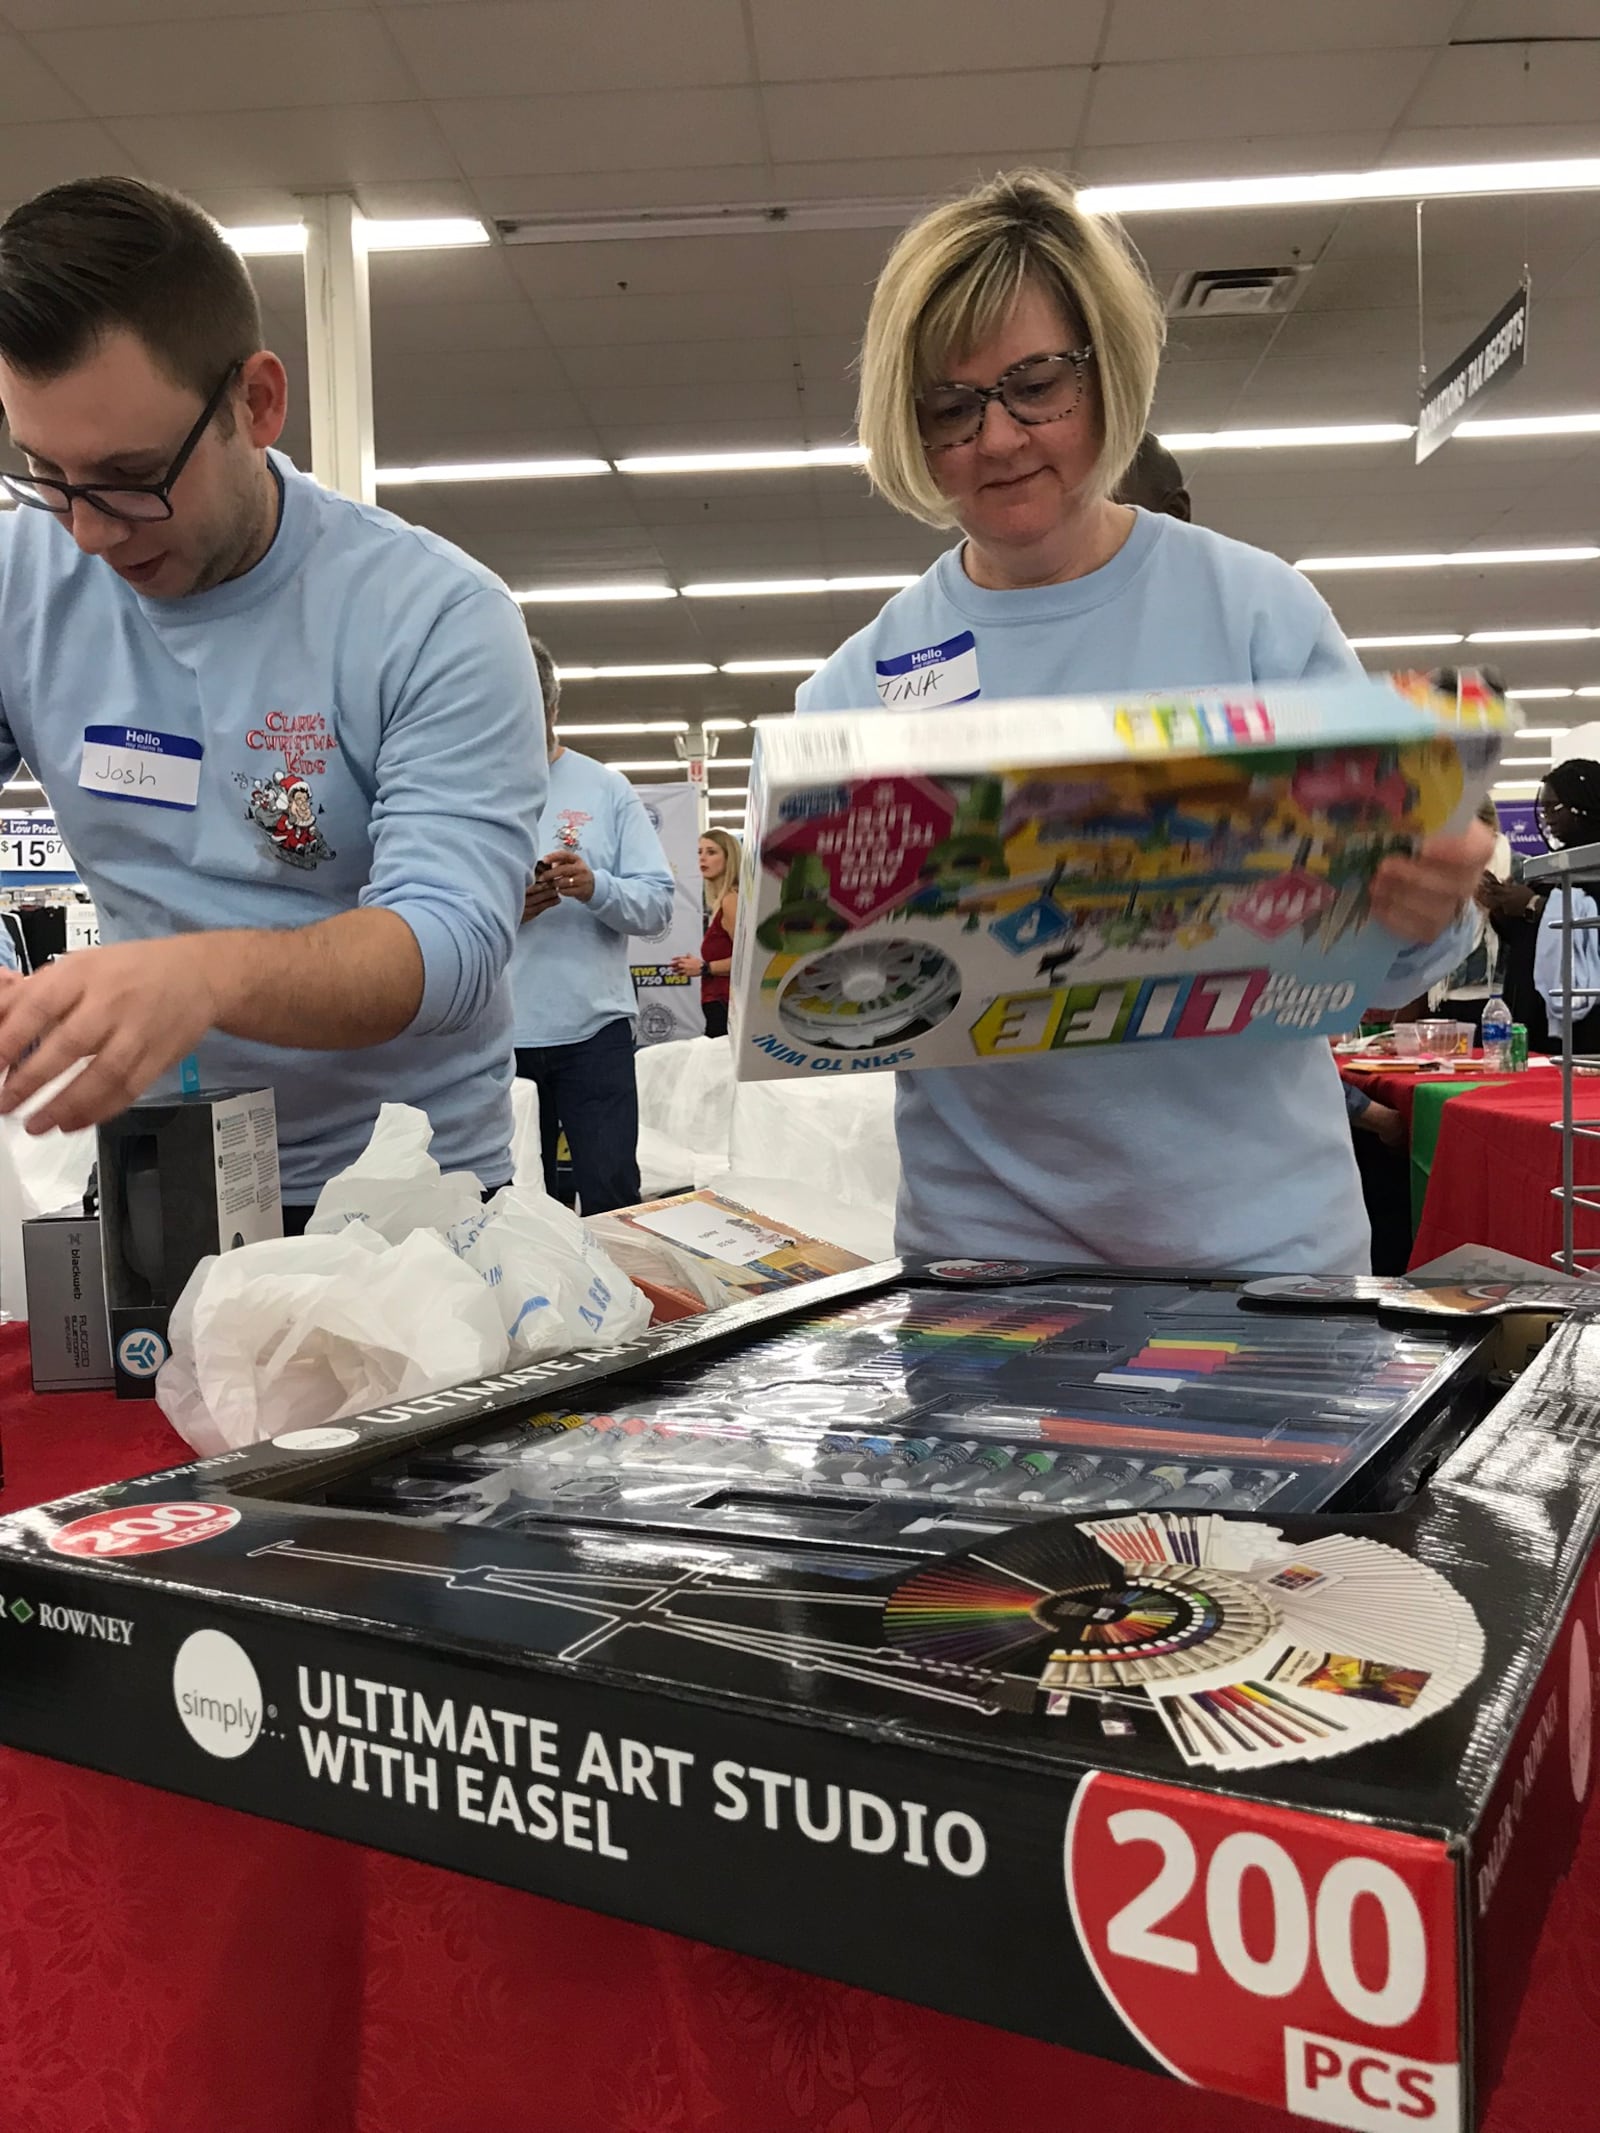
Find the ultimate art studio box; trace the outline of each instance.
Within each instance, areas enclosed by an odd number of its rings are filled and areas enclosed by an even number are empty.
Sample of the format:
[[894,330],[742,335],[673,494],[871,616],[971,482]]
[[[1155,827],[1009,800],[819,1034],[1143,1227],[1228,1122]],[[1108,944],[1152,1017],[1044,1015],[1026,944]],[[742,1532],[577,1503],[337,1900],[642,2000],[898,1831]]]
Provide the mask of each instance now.
[[1443,690],[1419,675],[1381,680],[995,704],[926,713],[878,711],[757,722],[732,995],[735,1074],[744,1079],[1002,1062],[1094,1047],[1202,1038],[1328,1035],[1353,1027],[1393,962],[1399,945],[1371,920],[1371,883],[1384,858],[1438,832],[1463,829],[1486,793],[1509,721],[1505,702],[1468,675]]
[[1571,1311],[1571,1288],[1502,1319],[1461,1290],[1443,1321],[1390,1322],[1393,1292],[1256,1298],[1232,1283],[945,1261],[859,1270],[647,1334],[624,1349],[535,1366],[0,1520],[0,1739],[22,1748],[541,1893],[1348,2127],[1475,2128],[1509,2036],[1542,1919],[1596,1783],[1591,1717],[1600,1634],[1600,1325]]

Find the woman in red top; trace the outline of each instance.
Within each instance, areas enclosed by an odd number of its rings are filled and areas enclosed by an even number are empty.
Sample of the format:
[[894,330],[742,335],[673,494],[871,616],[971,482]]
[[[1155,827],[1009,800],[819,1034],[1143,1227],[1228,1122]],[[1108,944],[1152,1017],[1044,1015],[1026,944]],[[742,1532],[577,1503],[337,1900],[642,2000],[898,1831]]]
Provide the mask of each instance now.
[[699,956],[676,957],[673,968],[683,973],[701,978],[702,1005],[707,1036],[716,1037],[727,1035],[729,998],[741,852],[738,841],[727,831],[713,829],[704,833],[699,840],[699,864],[709,921]]

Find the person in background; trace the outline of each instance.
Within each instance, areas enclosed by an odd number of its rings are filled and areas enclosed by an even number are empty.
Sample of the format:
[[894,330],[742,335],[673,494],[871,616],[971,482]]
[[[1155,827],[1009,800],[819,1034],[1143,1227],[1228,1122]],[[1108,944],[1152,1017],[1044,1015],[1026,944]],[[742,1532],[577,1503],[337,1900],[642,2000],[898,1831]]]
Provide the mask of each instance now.
[[29,1131],[92,1126],[149,1091],[176,1092],[178,1062],[195,1050],[208,1086],[275,1090],[286,1228],[301,1227],[323,1183],[363,1151],[382,1102],[415,1104],[432,1120],[434,1157],[494,1188],[510,1177],[512,1060],[508,964],[547,770],[537,743],[536,677],[519,608],[493,573],[436,535],[321,486],[274,449],[288,412],[285,365],[267,348],[248,271],[211,219],[189,201],[129,177],[66,183],[18,207],[0,227],[0,480],[19,508],[0,513],[0,786],[27,757],[98,909],[103,944],[59,957],[28,977],[0,976],[0,1112],[9,1112],[78,1061],[85,1068],[30,1117]]
[[[1600,764],[1581,758],[1571,758],[1555,766],[1542,781],[1537,801],[1538,825],[1551,851],[1600,844]],[[1545,894],[1537,925],[1533,965],[1534,984],[1548,1015],[1548,1048],[1553,1055],[1561,1052],[1563,918],[1565,899],[1557,889]],[[1584,1055],[1600,1052],[1600,934],[1590,927],[1572,933],[1573,1050]],[[1600,915],[1591,877],[1589,887],[1573,886],[1571,901],[1573,919],[1593,921]]]
[[[875,290],[863,348],[859,429],[876,487],[905,513],[964,536],[799,689],[799,711],[848,710],[883,699],[910,654],[918,664],[923,706],[1109,691],[1361,677],[1362,668],[1315,587],[1283,561],[1203,529],[1111,500],[1145,433],[1164,331],[1160,304],[1144,272],[1106,218],[1084,213],[1070,188],[1049,173],[1023,171],[996,180],[922,218],[898,241]],[[1096,1262],[1127,1266],[1346,1273],[1368,1264],[1368,1229],[1331,1051],[1325,1040],[1239,1038],[1102,1047],[1032,1062],[901,1075],[895,1112],[903,1171],[896,1239],[907,1253]],[[1479,881],[1491,839],[1478,826],[1385,861],[1373,880],[1372,912],[1402,942],[1384,996],[1407,1000],[1458,961],[1468,935],[1461,917]]]
[[20,972],[21,962],[17,945],[13,940],[9,918],[6,914],[0,912],[0,972]]
[[670,920],[675,891],[670,866],[641,800],[622,774],[561,745],[558,735],[559,677],[549,649],[535,637],[531,642],[543,700],[550,783],[538,834],[542,857],[528,880],[512,967],[516,1070],[537,1087],[544,1179],[551,1197],[558,1197],[557,1154],[565,1133],[578,1203],[587,1216],[638,1202],[638,1107],[634,1050],[635,997],[628,953],[630,936],[654,934]]
[[724,830],[710,829],[700,836],[698,858],[708,922],[700,953],[674,958],[673,969],[701,979],[701,997],[706,1036],[716,1038],[728,1035],[730,987],[741,856],[738,840]]
[[1478,811],[1478,818],[1494,835],[1494,846],[1475,897],[1473,919],[1476,939],[1456,970],[1430,991],[1428,1013],[1479,1025],[1484,1007],[1495,991],[1500,941],[1489,921],[1489,898],[1511,874],[1511,850],[1509,840],[1503,833],[1493,799],[1486,796]]
[[1160,515],[1170,516],[1184,522],[1193,522],[1192,503],[1180,463],[1152,432],[1146,431],[1116,490],[1116,502]]

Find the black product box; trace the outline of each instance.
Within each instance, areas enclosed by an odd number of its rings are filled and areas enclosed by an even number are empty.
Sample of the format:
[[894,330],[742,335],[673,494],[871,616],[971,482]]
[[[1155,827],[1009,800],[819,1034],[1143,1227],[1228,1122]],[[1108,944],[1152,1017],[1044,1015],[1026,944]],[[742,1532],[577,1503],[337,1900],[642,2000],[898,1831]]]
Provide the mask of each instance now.
[[114,1382],[103,1280],[99,1220],[80,1211],[62,1211],[26,1220],[22,1227],[24,1270],[28,1303],[32,1385],[36,1393],[88,1391],[110,1388]]
[[753,1954],[1349,2128],[1479,2126],[1547,1905],[1597,1780],[1591,1719],[1600,1633],[1600,1325],[1580,1317],[1409,1334],[1331,1307],[1283,1326],[1228,1285],[948,1263],[854,1271],[592,1352],[419,1398],[0,1521],[0,1740]]
[[168,1326],[171,1310],[201,1258],[282,1234],[274,1095],[270,1089],[250,1092],[211,1091],[142,1100],[98,1128],[98,1166],[105,1293],[115,1385],[118,1398],[154,1398],[156,1374],[169,1353]]

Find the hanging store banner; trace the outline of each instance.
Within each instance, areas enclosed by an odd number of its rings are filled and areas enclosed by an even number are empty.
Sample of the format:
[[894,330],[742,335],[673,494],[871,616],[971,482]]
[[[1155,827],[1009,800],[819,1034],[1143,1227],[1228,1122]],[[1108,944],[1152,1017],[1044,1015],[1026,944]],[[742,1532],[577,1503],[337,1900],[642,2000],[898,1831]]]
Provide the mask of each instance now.
[[1501,828],[1510,843],[1513,854],[1522,857],[1545,857],[1548,849],[1537,825],[1537,807],[1533,801],[1510,803],[1498,800],[1495,804]]
[[664,848],[675,882],[674,908],[668,925],[655,935],[630,940],[630,959],[638,1003],[637,1044],[642,1046],[704,1035],[699,982],[671,968],[675,956],[699,953],[705,927],[698,862],[699,795],[691,783],[680,781],[669,784],[643,785],[636,788]]
[[1486,393],[1509,381],[1522,369],[1525,359],[1530,293],[1526,281],[1463,351],[1422,391],[1416,435],[1416,461],[1419,465],[1444,444]]

